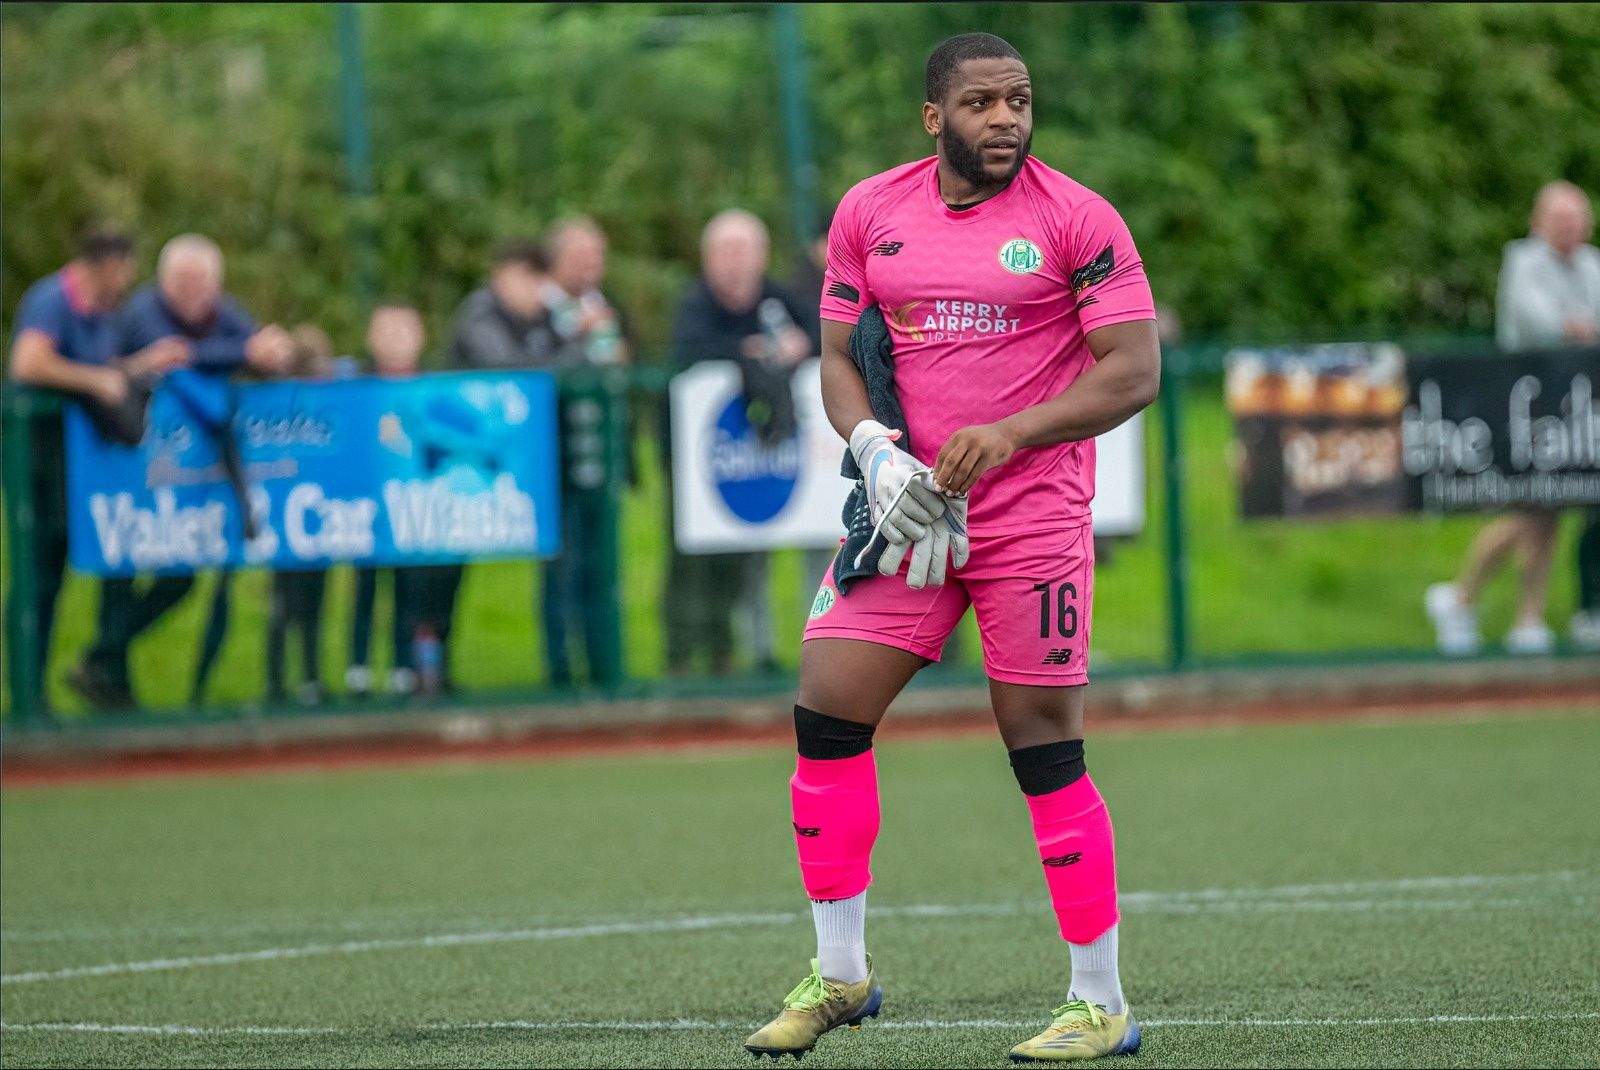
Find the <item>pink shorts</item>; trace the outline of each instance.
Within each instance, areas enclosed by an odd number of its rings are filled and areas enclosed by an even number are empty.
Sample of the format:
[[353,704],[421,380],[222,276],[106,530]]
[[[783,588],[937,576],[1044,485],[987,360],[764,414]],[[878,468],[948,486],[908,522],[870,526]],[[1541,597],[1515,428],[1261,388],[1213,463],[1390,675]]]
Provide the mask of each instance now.
[[948,572],[945,586],[913,590],[904,583],[905,567],[897,577],[870,576],[855,583],[847,596],[839,596],[830,568],[816,596],[803,639],[838,638],[865,640],[901,649],[937,662],[944,644],[970,604],[974,607],[982,640],[986,673],[992,680],[1034,686],[1072,686],[1086,684],[1093,582],[1093,544],[1091,528],[1087,523],[1076,527],[972,538],[967,565]]

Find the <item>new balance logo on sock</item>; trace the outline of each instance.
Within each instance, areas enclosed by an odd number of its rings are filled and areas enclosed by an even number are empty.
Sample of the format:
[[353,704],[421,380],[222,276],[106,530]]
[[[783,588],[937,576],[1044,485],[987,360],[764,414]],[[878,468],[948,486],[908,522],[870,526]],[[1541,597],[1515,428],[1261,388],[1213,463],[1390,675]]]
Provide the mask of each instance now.
[[1081,852],[1075,852],[1064,855],[1041,859],[1044,866],[1061,867],[1073,865],[1081,860]]
[[820,832],[820,827],[803,827],[794,822],[794,829],[797,835],[804,837],[811,838],[819,836]]

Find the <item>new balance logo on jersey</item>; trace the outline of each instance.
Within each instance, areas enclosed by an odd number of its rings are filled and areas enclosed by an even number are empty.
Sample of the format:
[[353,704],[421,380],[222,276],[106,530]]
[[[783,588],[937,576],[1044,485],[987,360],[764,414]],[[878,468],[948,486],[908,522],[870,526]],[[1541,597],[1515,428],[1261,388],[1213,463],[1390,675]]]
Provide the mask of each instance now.
[[1071,652],[1070,648],[1060,648],[1050,650],[1043,659],[1041,664],[1046,665],[1065,665],[1070,662]]
[[819,836],[820,832],[820,827],[803,827],[794,822],[794,827],[796,834],[803,837],[812,838]]
[[1074,852],[1065,855],[1050,857],[1042,859],[1043,865],[1053,867],[1063,867],[1075,864],[1081,860],[1081,852]]
[[904,242],[894,241],[885,241],[880,243],[872,249],[870,255],[893,256],[897,254],[904,246]]
[[841,282],[833,282],[826,291],[831,296],[855,303],[860,301],[860,293],[856,288]]

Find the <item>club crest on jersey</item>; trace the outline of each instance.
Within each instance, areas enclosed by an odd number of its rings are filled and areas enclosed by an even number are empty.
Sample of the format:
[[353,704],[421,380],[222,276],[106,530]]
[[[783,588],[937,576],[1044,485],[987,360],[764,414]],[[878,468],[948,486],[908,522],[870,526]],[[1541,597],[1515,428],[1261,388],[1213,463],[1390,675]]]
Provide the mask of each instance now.
[[998,258],[1002,266],[1012,273],[1022,275],[1033,273],[1041,267],[1043,258],[1037,246],[1026,238],[1014,238],[1004,243],[999,249]]

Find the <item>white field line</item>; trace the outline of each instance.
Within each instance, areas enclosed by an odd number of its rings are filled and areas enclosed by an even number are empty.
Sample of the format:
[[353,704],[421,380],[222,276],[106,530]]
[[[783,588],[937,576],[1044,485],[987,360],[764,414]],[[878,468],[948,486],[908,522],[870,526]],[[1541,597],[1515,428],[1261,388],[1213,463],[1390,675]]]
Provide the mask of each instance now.
[[[1146,1019],[1140,1024],[1154,1028],[1293,1028],[1506,1023],[1529,1022],[1568,1022],[1600,1019],[1600,1011],[1562,1014],[1520,1015],[1472,1015],[1468,1014],[1378,1018],[1265,1018],[1243,1019],[1198,1018]],[[47,1022],[39,1023],[0,1023],[0,1030],[23,1033],[80,1033],[203,1037],[245,1035],[353,1035],[379,1033],[390,1027],[351,1027],[218,1026],[214,1027],[76,1022]],[[501,1021],[399,1025],[392,1028],[408,1031],[448,1032],[467,1031],[716,1031],[748,1028],[751,1022],[680,1019],[657,1021]],[[1041,1018],[1022,1020],[982,1019],[946,1020],[889,1020],[872,1023],[871,1029],[939,1030],[996,1028],[1037,1030],[1043,1023]]]
[[[0,984],[18,984],[379,951],[479,945],[623,935],[639,935],[793,924],[808,916],[796,912],[741,913],[403,937],[324,943],[13,973],[0,976]],[[1272,888],[1214,889],[1195,891],[1126,893],[1120,904],[1131,912],[1170,913],[1283,913],[1351,911],[1524,909],[1559,901],[1549,897],[1498,899],[1466,898],[1450,900],[1410,899],[1310,899],[1311,894],[1389,891],[1402,892],[1491,888],[1532,881],[1571,882],[1581,874],[1562,870],[1551,874],[1508,877],[1471,876],[1313,885],[1303,884]],[[1008,916],[1044,910],[1042,903],[1030,900],[1010,903],[888,906],[873,909],[874,917]],[[1588,901],[1580,895],[1571,898],[1577,906]]]
[[[1554,871],[1545,873],[1506,875],[1482,875],[1289,885],[1260,888],[1226,888],[1120,893],[1119,902],[1125,908],[1185,912],[1185,903],[1321,897],[1371,892],[1400,893],[1491,888],[1502,885],[1540,884],[1547,885],[1590,881],[1581,887],[1600,889],[1595,873],[1580,871]],[[278,933],[286,930],[347,932],[391,928],[412,923],[418,915],[436,918],[446,910],[418,906],[391,909],[363,916],[309,924],[294,922],[227,921],[204,925],[154,926],[92,926],[46,929],[18,928],[15,924],[0,930],[0,940],[15,942],[99,941],[122,938],[238,936],[249,933]],[[1024,903],[982,905],[874,907],[874,917],[887,912],[913,916],[1033,910],[1037,904],[1031,900]],[[502,926],[513,916],[508,912],[498,916],[458,917],[450,920],[454,925],[477,927]],[[640,921],[625,914],[585,918],[584,925]],[[1500,905],[1521,906],[1521,901],[1506,900]],[[522,916],[517,921],[544,920]]]

